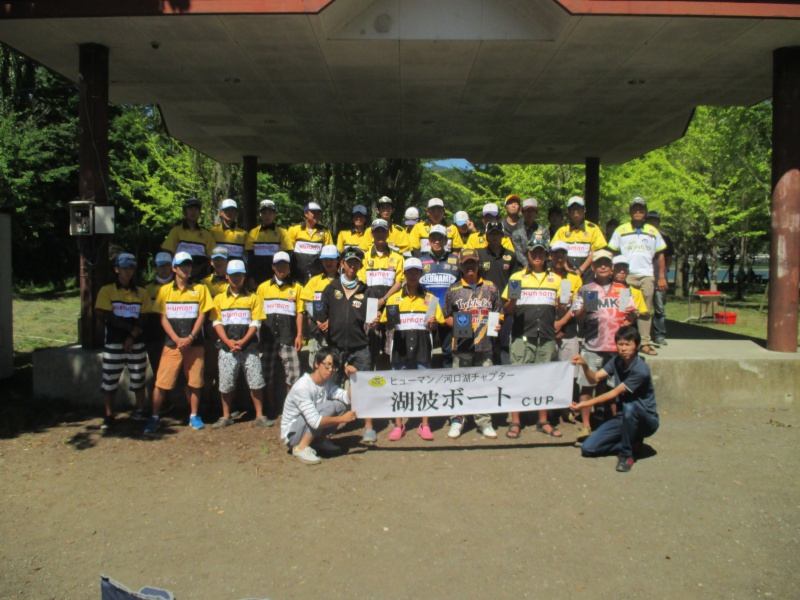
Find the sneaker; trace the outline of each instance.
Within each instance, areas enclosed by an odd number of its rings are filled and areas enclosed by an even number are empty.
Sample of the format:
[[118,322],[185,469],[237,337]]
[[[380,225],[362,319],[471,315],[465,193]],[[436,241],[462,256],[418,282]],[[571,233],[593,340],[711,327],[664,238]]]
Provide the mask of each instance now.
[[331,441],[328,437],[324,437],[320,439],[315,441],[313,445],[316,451],[319,451],[328,454],[337,454],[342,452],[342,449]]
[[617,463],[616,467],[616,471],[621,472],[628,472],[631,470],[634,463],[634,459],[632,456],[626,457],[620,456]]
[[453,419],[452,424],[451,422],[450,428],[447,434],[449,438],[454,439],[458,438],[461,434],[463,429],[463,423],[458,419]]
[[377,443],[377,435],[375,430],[370,429],[365,430],[361,441],[365,444],[372,445]]
[[231,418],[227,418],[223,416],[210,426],[214,429],[220,429],[225,428],[234,424],[236,422]]
[[667,346],[668,344],[666,340],[667,339],[658,339],[654,342],[659,346]]
[[142,422],[147,421],[148,418],[144,411],[137,409],[131,413],[131,419],[136,421],[140,421]]
[[577,436],[577,440],[579,441],[583,441],[588,438],[591,434],[592,433],[591,428],[582,426],[579,430]]
[[405,426],[395,426],[389,436],[389,441],[398,441],[404,436],[405,432]]
[[100,429],[104,431],[107,430],[114,425],[115,417],[112,415],[105,417],[100,427]]
[[317,455],[313,448],[309,446],[301,450],[298,451],[296,447],[292,450],[292,455],[296,458],[302,462],[306,464],[318,464],[322,461]]
[[263,415],[255,419],[253,423],[253,427],[268,428],[274,426],[274,421],[270,419]]
[[433,441],[434,437],[429,426],[420,425],[418,429],[418,433],[421,438],[426,441]]
[[497,434],[491,423],[483,425],[478,425],[477,430],[478,434],[482,436],[487,439],[497,439]]
[[156,432],[158,428],[159,424],[159,418],[154,416],[153,416],[148,419],[144,430],[144,434],[152,434]]
[[190,420],[189,423],[193,429],[198,430],[204,429],[205,425],[201,418],[197,415],[193,415],[195,416],[190,416]]

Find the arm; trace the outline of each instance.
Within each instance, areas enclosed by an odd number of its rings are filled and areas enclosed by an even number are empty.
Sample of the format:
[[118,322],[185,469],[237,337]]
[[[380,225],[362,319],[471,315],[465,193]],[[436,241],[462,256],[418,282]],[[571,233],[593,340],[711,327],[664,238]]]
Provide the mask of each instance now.
[[504,312],[507,314],[511,314],[515,312],[516,304],[517,303],[516,299],[508,299],[505,303],[503,309],[504,307]]
[[666,278],[666,272],[667,274],[665,257],[663,252],[658,254],[657,259],[659,275],[657,286],[658,291],[666,292],[668,290],[668,286]]
[[174,342],[179,349],[190,345],[192,341],[192,337],[183,338],[179,338],[175,332],[166,315],[167,314],[161,314],[161,323],[166,335]]
[[[586,408],[612,400],[618,397],[628,390],[624,384],[619,384],[618,386],[611,390],[592,399],[572,404],[571,408],[574,410],[578,410],[582,408]],[[602,372],[601,370],[598,375]]]
[[[220,322],[215,322],[214,329],[218,336],[221,341],[233,352],[242,349],[237,346],[237,342],[230,340],[227,336],[222,323]],[[249,331],[248,334],[249,337]]]
[[303,343],[303,335],[304,315],[304,311],[298,311],[296,315],[296,323],[297,335],[294,341],[294,347],[297,352],[301,350]]
[[573,365],[578,365],[582,367],[587,380],[590,384],[595,385],[600,381],[605,380],[608,376],[607,372],[602,369],[596,372],[592,371],[588,366],[585,360],[579,355],[577,355],[570,360]]

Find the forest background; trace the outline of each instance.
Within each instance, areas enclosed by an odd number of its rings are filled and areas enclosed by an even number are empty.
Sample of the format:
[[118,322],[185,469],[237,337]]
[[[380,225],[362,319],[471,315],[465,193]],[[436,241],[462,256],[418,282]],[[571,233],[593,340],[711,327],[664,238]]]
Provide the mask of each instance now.
[[[716,288],[717,266],[724,264],[737,280],[737,295],[744,293],[745,274],[757,256],[768,252],[770,214],[771,104],[769,100],[747,108],[698,107],[683,138],[622,165],[602,165],[600,172],[600,226],[611,218],[626,220],[629,201],[639,195],[662,214],[662,228],[671,235],[676,249],[676,292],[679,296],[695,279],[699,256],[704,256],[710,268],[712,289]],[[77,199],[78,183],[77,86],[5,47],[0,47],[0,208],[12,214],[12,257],[15,286],[48,286],[60,290],[75,285],[78,266],[78,245],[68,234],[69,218],[67,202]],[[541,222],[545,222],[548,209],[584,192],[584,165],[473,164],[471,168],[442,167],[435,156],[428,159],[380,159],[361,164],[258,164],[258,199],[271,198],[278,206],[278,224],[285,227],[302,221],[302,206],[311,199],[323,205],[326,223],[334,232],[349,225],[351,208],[356,204],[371,206],[384,194],[394,199],[396,223],[408,206],[424,207],[430,197],[444,198],[449,214],[465,209],[477,221],[486,202],[502,203],[510,192],[539,200]],[[241,199],[242,165],[218,163],[168,136],[157,107],[145,105],[112,105],[110,112],[110,174],[107,197],[116,208],[116,231],[112,247],[132,252],[147,266],[171,227],[180,220],[183,199],[196,196],[203,202],[203,225],[212,226],[223,198]]]

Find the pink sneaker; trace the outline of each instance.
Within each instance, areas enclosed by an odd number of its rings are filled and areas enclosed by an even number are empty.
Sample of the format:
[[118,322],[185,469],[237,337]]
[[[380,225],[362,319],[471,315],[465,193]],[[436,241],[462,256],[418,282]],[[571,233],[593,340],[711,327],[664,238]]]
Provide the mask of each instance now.
[[426,441],[433,441],[434,437],[429,426],[420,425],[418,429],[418,433],[421,438]]
[[389,436],[389,441],[398,441],[404,436],[405,432],[405,426],[395,426],[393,430]]

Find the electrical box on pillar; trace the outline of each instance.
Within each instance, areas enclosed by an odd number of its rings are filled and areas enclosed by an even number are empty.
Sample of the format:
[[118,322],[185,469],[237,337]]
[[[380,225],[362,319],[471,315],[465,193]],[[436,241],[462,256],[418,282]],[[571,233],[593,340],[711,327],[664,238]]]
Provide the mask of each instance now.
[[114,234],[115,230],[115,211],[113,206],[98,206],[94,201],[73,201],[69,202],[70,220],[70,235],[75,236],[86,236],[96,234]]

